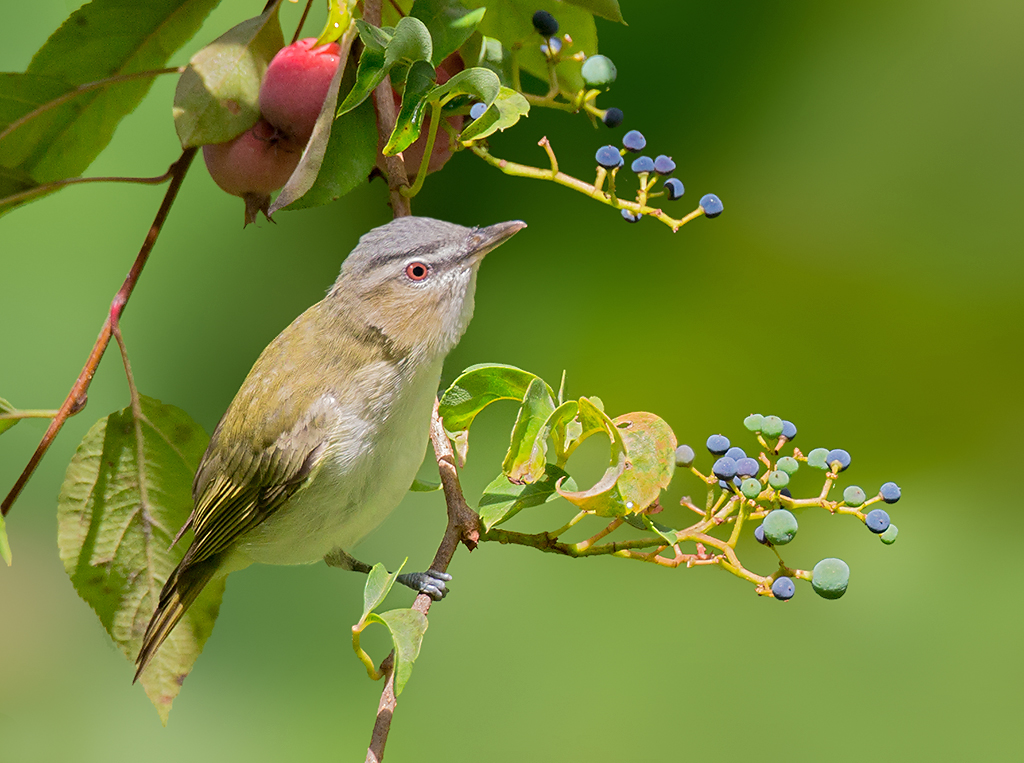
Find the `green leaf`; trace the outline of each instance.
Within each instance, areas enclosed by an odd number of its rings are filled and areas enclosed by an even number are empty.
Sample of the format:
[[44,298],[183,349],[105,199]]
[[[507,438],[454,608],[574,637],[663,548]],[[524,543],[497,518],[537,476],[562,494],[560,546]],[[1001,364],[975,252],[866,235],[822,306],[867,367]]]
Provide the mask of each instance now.
[[593,14],[614,22],[626,24],[622,16],[618,0],[563,0],[567,3],[581,8],[588,11]]
[[418,479],[415,479],[410,487],[410,492],[434,492],[442,489],[442,484]]
[[532,26],[532,14],[538,10],[547,10],[555,16],[560,26],[559,34],[570,34],[573,45],[563,44],[562,61],[556,68],[560,85],[566,92],[576,93],[585,86],[580,72],[581,64],[570,57],[581,50],[588,56],[597,53],[597,35],[593,17],[588,10],[557,0],[463,0],[467,8],[487,7],[487,12],[478,28],[482,34],[499,40],[505,48],[512,50],[521,44],[518,58],[521,69],[548,83],[548,61],[540,49],[541,39]]
[[183,148],[226,142],[253,126],[259,119],[259,92],[261,81],[271,59],[284,45],[278,13],[280,4],[279,0],[262,14],[237,25],[195,54],[178,82],[172,111],[176,130]]
[[432,42],[430,33],[425,24],[418,18],[408,16],[401,19],[395,28],[394,33],[385,50],[385,70],[399,63],[411,65],[417,61],[432,61]]
[[468,449],[468,430],[478,413],[492,403],[499,400],[515,400],[521,402],[526,392],[536,375],[512,366],[497,364],[476,365],[466,369],[441,396],[439,409],[446,431],[454,442],[460,462],[464,464]]
[[502,85],[511,86],[513,81],[511,53],[497,40],[475,32],[461,49],[460,54],[463,59],[465,66],[487,68],[497,75]]
[[473,33],[485,14],[485,8],[479,8],[473,11],[467,11],[458,0],[415,0],[410,15],[421,20],[426,26],[432,39],[433,51],[431,62],[436,67],[448,56],[461,48]]
[[501,85],[497,75],[488,69],[480,67],[472,67],[464,70],[451,77],[446,83],[435,88],[430,94],[430,101],[437,101],[447,99],[459,95],[471,95],[490,105],[501,91]]
[[394,155],[405,150],[419,137],[427,105],[427,96],[435,88],[436,76],[434,66],[425,59],[412,64],[405,78],[401,106],[396,119],[395,127],[382,153],[388,156]]
[[559,480],[565,480],[564,484],[568,490],[576,490],[577,486],[564,470],[550,463],[545,465],[544,477],[529,484],[514,484],[501,472],[484,490],[479,502],[478,512],[486,531],[506,521],[523,509],[543,504],[559,497],[555,487]]
[[[117,648],[133,664],[165,580],[181,559],[189,542],[170,547],[173,537],[192,511],[191,485],[195,470],[209,440],[204,431],[182,410],[142,396],[140,420],[127,408],[98,421],[87,433],[69,465],[58,499],[58,546],[65,569],[80,596],[93,608]],[[164,723],[174,700],[213,628],[224,587],[224,578],[210,582],[176,626],[140,680]]]
[[551,430],[545,430],[545,424],[556,408],[547,384],[541,379],[536,377],[529,386],[524,396],[511,436],[510,446],[502,465],[503,472],[511,482],[518,484],[534,482],[544,474],[547,452],[546,440]]
[[407,558],[395,573],[388,573],[384,565],[379,563],[372,566],[364,588],[364,607],[362,619],[367,620],[371,612],[384,601],[393,586],[406,563]]
[[5,521],[1,513],[0,515],[0,558],[3,559],[7,566],[11,566],[12,562],[12,557],[5,525]]
[[670,426],[658,416],[645,412],[634,412],[617,417],[613,421],[624,442],[627,456],[626,470],[618,481],[618,486],[627,503],[639,510],[647,507],[656,501],[662,489],[666,488],[672,479],[675,467],[676,438]]
[[419,654],[423,637],[428,625],[427,617],[417,610],[409,608],[388,611],[376,616],[391,632],[395,648],[395,694],[399,695],[410,678],[414,662]]
[[[197,32],[207,15],[217,4],[217,0],[149,0],[143,3],[126,0],[94,0],[73,13],[33,57],[26,74],[66,83],[65,93],[77,86],[117,75],[140,72],[163,67],[171,55]],[[115,83],[79,94],[69,102],[52,109],[26,123],[0,142],[0,165],[23,172],[41,183],[80,175],[109,142],[119,121],[137,107],[152,85],[151,77]],[[17,115],[6,111],[7,122],[27,113],[39,105],[39,98],[51,99],[62,93],[39,85]],[[14,81],[4,79],[0,99],[12,93],[5,88]]]
[[[333,118],[338,98],[338,85],[334,82],[323,105],[312,135],[294,172],[269,209],[271,215],[280,209],[296,210],[318,206],[334,201],[363,184],[375,165],[377,150],[377,129],[375,113],[371,102],[367,102],[337,118]],[[335,78],[341,80],[340,66]]]
[[357,20],[356,24],[364,43],[364,48],[360,58],[355,84],[337,110],[337,116],[340,117],[362,104],[383,80],[388,71],[385,67],[385,49],[383,45],[378,45],[377,33],[385,34],[380,30]]
[[[41,106],[66,94],[74,89],[75,85],[62,79],[23,73],[0,73],[0,131],[4,131],[14,122]],[[0,142],[0,158],[7,167],[16,167],[28,159],[35,145],[33,141],[29,139],[33,131],[42,131],[47,119],[53,119],[53,111],[45,112],[18,127]]]
[[572,491],[563,489],[561,485],[556,486],[558,493],[582,510],[592,512],[600,516],[620,516],[639,509],[628,502],[628,498],[622,494],[618,482],[626,468],[626,451],[624,442],[617,428],[604,412],[593,401],[597,399],[584,397],[579,399],[579,412],[577,418],[582,427],[582,433],[576,441],[576,445],[594,434],[603,433],[608,436],[610,443],[609,464],[604,474],[595,485],[585,491]]
[[502,131],[516,124],[522,116],[529,116],[530,104],[522,94],[510,88],[502,86],[498,95],[494,101],[480,117],[469,124],[461,133],[460,140],[464,142],[482,139],[498,131]]
[[[21,420],[18,418],[0,418],[0,434],[17,424]],[[13,413],[17,411],[6,399],[0,398],[0,415],[5,414]]]

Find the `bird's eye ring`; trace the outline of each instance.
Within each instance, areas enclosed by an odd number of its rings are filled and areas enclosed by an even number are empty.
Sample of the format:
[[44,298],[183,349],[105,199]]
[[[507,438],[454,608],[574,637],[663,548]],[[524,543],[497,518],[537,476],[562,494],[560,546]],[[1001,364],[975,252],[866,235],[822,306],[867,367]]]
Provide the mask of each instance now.
[[418,282],[426,279],[429,274],[430,270],[429,266],[425,263],[420,261],[415,261],[407,265],[405,272],[407,276],[410,280]]

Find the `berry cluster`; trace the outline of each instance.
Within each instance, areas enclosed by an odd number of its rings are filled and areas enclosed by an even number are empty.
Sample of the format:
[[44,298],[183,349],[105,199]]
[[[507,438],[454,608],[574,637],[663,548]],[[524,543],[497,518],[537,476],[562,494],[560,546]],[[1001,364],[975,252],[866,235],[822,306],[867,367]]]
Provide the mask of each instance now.
[[255,222],[257,212],[267,213],[272,192],[282,187],[295,170],[312,132],[340,61],[340,46],[334,42],[317,47],[315,38],[305,38],[283,48],[272,59],[264,75],[259,92],[260,119],[250,129],[228,142],[203,146],[204,160],[214,181],[226,192],[243,198],[246,203],[245,223]]
[[[852,456],[844,449],[814,448],[806,456],[795,446],[790,454],[782,454],[783,449],[797,437],[797,428],[792,422],[770,415],[753,414],[744,420],[745,428],[756,435],[761,452],[750,456],[721,433],[712,435],[706,441],[707,451],[716,458],[707,477],[693,466],[697,454],[690,445],[680,445],[676,451],[676,466],[690,469],[710,487],[706,509],[699,509],[684,498],[682,504],[718,523],[733,522],[733,544],[744,520],[761,520],[754,532],[755,540],[779,553],[779,548],[793,542],[800,525],[794,511],[811,507],[824,508],[831,513],[856,516],[888,546],[895,541],[898,531],[883,508],[869,508],[876,503],[894,504],[901,496],[899,486],[888,481],[870,499],[864,489],[856,485],[846,486],[840,500],[830,500],[829,495],[839,474],[849,468]],[[810,571],[791,569],[779,557],[780,568],[770,576],[759,576],[737,565],[739,560],[731,561],[732,571],[758,584],[758,593],[784,601],[794,597],[796,579],[807,579],[816,593],[827,599],[839,598],[845,593],[849,579],[849,566],[840,559],[823,559]],[[788,486],[802,464],[825,472],[825,484],[816,497],[802,499],[794,498]]]
[[[574,102],[577,109],[582,108],[594,117],[598,118],[607,126],[611,128],[618,127],[623,122],[624,114],[620,109],[613,107],[602,111],[593,104],[600,92],[608,90],[617,78],[617,69],[614,63],[606,56],[598,54],[587,56],[581,51],[567,57],[582,62],[581,73],[586,88],[575,96]],[[563,54],[563,42],[567,45],[572,45],[572,38],[567,34],[562,37],[557,36],[560,28],[557,20],[549,11],[539,10],[532,15],[532,26],[543,39],[540,45],[540,50],[549,61],[553,67],[566,58]]]
[[[626,153],[640,154],[630,163],[630,170],[638,176],[639,186],[636,197],[638,210],[621,207],[621,215],[626,222],[637,223],[644,215],[661,212],[647,206],[648,200],[665,195],[670,202],[681,198],[685,191],[683,183],[678,178],[668,177],[663,181],[663,191],[651,192],[658,180],[675,172],[676,164],[670,156],[659,155],[654,158],[641,154],[647,144],[646,139],[639,130],[631,130],[622,137],[622,150],[612,145],[601,146],[597,151],[595,157],[598,167],[598,173],[595,187],[601,190],[607,177],[608,190],[613,200],[617,199],[615,184],[618,172],[625,164]],[[711,219],[722,214],[723,204],[715,194],[706,194],[701,198],[699,212]]]

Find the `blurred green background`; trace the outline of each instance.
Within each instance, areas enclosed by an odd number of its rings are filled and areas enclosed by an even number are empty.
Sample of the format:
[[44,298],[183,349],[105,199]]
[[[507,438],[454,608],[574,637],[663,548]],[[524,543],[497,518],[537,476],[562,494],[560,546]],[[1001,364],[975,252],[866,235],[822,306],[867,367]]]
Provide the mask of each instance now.
[[[388,748],[388,760],[614,760],[643,756],[712,756],[717,760],[1018,759],[1024,661],[1019,563],[1022,400],[1022,262],[1024,5],[1014,0],[887,2],[625,2],[626,28],[598,21],[602,50],[618,64],[619,82],[601,103],[625,110],[625,128],[594,132],[583,118],[538,112],[491,144],[496,155],[543,164],[536,140],[548,134],[565,170],[590,177],[594,149],[632,127],[644,130],[651,153],[673,154],[688,190],[681,211],[712,191],[726,204],[720,219],[696,221],[676,234],[652,220],[626,226],[617,213],[553,184],[505,177],[465,153],[428,181],[414,211],[472,225],[522,217],[531,227],[486,261],[480,277],[475,320],[446,367],[446,381],[468,364],[491,361],[519,364],[553,381],[567,368],[570,394],[599,394],[612,415],[638,409],[657,412],[694,446],[718,430],[743,441],[742,417],[753,411],[783,415],[800,427],[799,447],[846,447],[854,456],[848,480],[871,489],[893,478],[905,494],[891,513],[902,534],[890,549],[851,519],[806,514],[787,561],[807,569],[823,556],[841,556],[853,567],[850,591],[839,603],[821,600],[803,583],[788,605],[756,597],[748,584],[714,569],[669,570],[611,559],[569,560],[519,548],[488,546],[455,558],[453,594],[433,611],[424,649],[398,710]],[[217,628],[163,728],[125,662],[65,577],[55,546],[55,496],[75,445],[95,419],[128,403],[116,351],[101,365],[85,413],[71,420],[8,519],[15,566],[0,569],[0,761],[362,760],[380,693],[349,650],[349,626],[358,618],[363,580],[322,566],[250,569],[230,579]],[[388,219],[383,183],[370,183],[340,203],[242,229],[242,201],[219,192],[200,163],[195,166],[125,316],[124,331],[142,392],[187,409],[209,432],[262,347],[327,288],[360,233]],[[0,395],[23,407],[57,407],[75,377],[159,204],[163,188],[89,186],[67,190],[0,220]],[[88,174],[159,175],[178,152],[169,111],[175,82],[163,77]],[[411,496],[357,552],[369,561],[427,566],[445,523],[437,494]],[[74,5],[56,0],[4,1],[0,70],[18,72]],[[496,407],[481,418],[464,478],[471,499],[498,470],[514,411]],[[43,431],[43,422],[24,422],[0,438],[0,488],[7,492]],[[263,4],[225,0],[178,61]],[[749,565],[767,574],[771,558],[747,538]],[[664,504],[699,487],[680,473]],[[525,514],[512,527],[550,527]]]

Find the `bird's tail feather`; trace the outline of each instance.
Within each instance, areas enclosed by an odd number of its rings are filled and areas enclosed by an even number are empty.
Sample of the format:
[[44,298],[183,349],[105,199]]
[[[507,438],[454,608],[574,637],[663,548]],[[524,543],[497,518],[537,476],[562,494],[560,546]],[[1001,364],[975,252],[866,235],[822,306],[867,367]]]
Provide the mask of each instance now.
[[212,577],[217,568],[212,559],[188,566],[180,565],[174,571],[161,591],[158,604],[147,628],[140,651],[136,660],[137,668],[133,684],[150,663],[158,649]]

